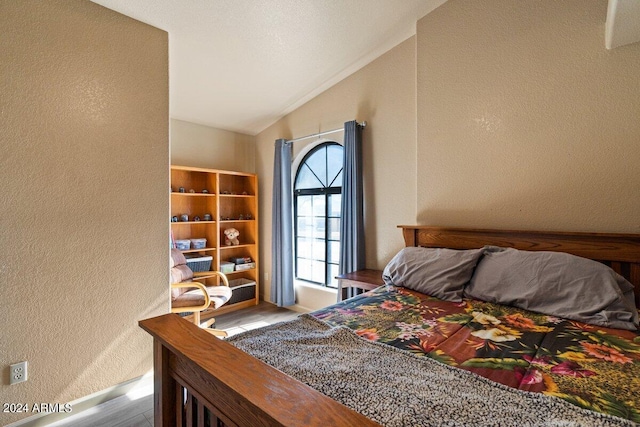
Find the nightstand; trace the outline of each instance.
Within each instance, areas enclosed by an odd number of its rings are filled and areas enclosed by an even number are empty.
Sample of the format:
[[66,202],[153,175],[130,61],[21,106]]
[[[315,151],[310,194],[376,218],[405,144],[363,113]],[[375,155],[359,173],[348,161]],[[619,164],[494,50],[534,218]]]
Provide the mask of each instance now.
[[364,269],[366,270],[361,270],[336,276],[338,280],[338,301],[342,301],[346,296],[346,289],[352,287],[367,290],[372,290],[384,284],[382,277],[382,271],[380,270]]

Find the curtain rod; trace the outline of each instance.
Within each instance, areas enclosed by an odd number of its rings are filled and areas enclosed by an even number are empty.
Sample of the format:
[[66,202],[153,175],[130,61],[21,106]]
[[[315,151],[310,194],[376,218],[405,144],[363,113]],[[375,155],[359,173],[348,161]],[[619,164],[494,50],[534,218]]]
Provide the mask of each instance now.
[[[344,128],[338,128],[340,129],[336,129],[322,132],[305,136],[297,138],[290,140],[287,141],[287,143],[291,143],[306,139],[315,137],[319,137],[325,135],[342,131],[344,131]],[[356,124],[364,128],[366,127],[366,121],[359,123],[356,120]]]

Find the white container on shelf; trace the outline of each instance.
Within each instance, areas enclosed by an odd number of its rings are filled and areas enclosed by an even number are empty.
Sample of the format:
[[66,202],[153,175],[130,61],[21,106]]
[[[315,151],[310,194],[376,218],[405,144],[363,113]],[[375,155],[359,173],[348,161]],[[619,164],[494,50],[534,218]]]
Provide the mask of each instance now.
[[235,265],[235,271],[243,271],[257,268],[255,262],[249,262],[251,263],[239,264]]
[[234,270],[235,265],[233,263],[225,261],[221,261],[220,264],[220,271],[223,273],[232,273]]
[[181,250],[188,250],[190,249],[191,241],[187,239],[177,239],[179,240],[175,240],[176,249]]
[[191,247],[194,249],[204,249],[206,246],[207,239],[205,238],[193,238],[195,239],[190,239]]

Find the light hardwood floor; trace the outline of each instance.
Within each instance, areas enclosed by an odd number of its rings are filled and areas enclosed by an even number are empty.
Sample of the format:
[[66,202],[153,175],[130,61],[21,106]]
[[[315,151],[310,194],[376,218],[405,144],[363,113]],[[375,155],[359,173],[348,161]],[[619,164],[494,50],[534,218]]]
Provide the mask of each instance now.
[[[90,409],[49,425],[51,427],[153,427],[153,391],[152,386],[109,401]],[[225,330],[231,335],[270,324],[290,320],[297,317],[300,313],[276,306],[262,301],[259,305],[227,314],[216,316],[215,328]]]

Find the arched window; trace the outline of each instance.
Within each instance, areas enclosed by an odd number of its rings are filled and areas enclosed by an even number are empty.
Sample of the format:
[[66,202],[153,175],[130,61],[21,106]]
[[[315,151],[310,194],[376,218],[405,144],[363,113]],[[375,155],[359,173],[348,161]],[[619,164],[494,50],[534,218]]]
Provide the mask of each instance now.
[[343,163],[343,147],[335,142],[327,142],[314,147],[303,159],[296,173],[294,187],[295,240],[296,244],[295,258],[296,278],[326,286],[337,287],[337,282],[334,278],[338,275],[340,244],[341,194]]

